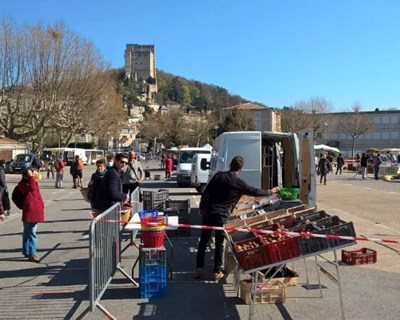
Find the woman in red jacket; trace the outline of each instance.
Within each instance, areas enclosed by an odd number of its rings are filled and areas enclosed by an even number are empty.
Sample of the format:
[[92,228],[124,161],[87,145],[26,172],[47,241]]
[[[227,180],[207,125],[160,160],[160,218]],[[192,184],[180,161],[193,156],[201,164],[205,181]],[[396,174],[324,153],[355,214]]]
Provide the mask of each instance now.
[[32,168],[27,168],[22,173],[22,178],[18,185],[18,187],[24,195],[24,203],[22,213],[22,219],[24,228],[23,233],[23,244],[22,249],[24,256],[28,258],[29,261],[36,262],[40,261],[36,254],[37,250],[37,238],[36,233],[37,227],[37,223],[44,221],[44,203],[42,199],[37,180],[38,180],[38,172]]
[[170,179],[171,177],[171,173],[173,169],[173,159],[171,155],[168,155],[166,160],[165,161],[165,179]]

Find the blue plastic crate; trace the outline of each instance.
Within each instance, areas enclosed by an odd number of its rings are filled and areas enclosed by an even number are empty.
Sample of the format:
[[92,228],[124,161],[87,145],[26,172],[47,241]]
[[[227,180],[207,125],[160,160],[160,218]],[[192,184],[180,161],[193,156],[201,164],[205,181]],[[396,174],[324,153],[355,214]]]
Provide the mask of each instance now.
[[166,293],[166,281],[164,282],[140,282],[140,286],[141,298],[147,298],[164,297]]
[[139,276],[140,282],[166,282],[167,276],[167,267],[164,265],[154,265],[146,266],[140,265],[139,270]]

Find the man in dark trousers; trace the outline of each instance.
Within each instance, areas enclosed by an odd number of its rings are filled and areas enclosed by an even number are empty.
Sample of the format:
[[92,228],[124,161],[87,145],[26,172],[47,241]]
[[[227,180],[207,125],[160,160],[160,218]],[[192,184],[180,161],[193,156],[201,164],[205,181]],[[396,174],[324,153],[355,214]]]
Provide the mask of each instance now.
[[[230,170],[226,172],[217,172],[209,182],[201,198],[199,209],[203,219],[202,225],[221,227],[226,223],[231,212],[234,208],[242,195],[261,196],[269,196],[279,191],[278,187],[268,190],[263,190],[250,186],[244,181],[238,177],[238,173],[240,173],[244,165],[244,159],[240,156],[235,156],[230,163]],[[224,232],[220,230],[215,230],[215,250],[214,267],[215,281],[220,280],[224,278],[224,274],[221,269],[222,263],[224,240]],[[204,261],[206,248],[212,234],[212,230],[202,229],[200,241],[198,246],[195,278],[201,278],[203,274]]]
[[344,165],[345,164],[344,159],[341,153],[340,152],[337,158],[337,164],[336,175],[337,175],[339,171],[340,175],[342,174],[342,169]]

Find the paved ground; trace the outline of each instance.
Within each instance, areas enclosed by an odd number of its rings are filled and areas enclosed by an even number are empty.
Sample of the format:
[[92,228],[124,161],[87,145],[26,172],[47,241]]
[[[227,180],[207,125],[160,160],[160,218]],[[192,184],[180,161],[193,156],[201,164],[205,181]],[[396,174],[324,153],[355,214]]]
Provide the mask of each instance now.
[[[21,253],[21,227],[20,214],[15,210],[5,223],[0,223],[0,259],[1,263],[0,278],[0,319],[106,319],[99,309],[92,313],[88,312],[88,241],[83,236],[87,230],[90,220],[88,204],[83,201],[78,190],[71,188],[71,178],[67,175],[65,189],[54,189],[52,178],[41,180],[41,190],[46,202],[46,222],[40,225],[38,231],[41,262],[37,264],[25,261]],[[171,237],[174,249],[173,257],[168,258],[173,270],[173,278],[168,281],[166,298],[140,299],[140,293],[118,272],[102,299],[102,304],[118,319],[248,319],[250,309],[237,297],[231,276],[218,283],[212,280],[212,262],[209,254],[206,278],[200,281],[193,280],[195,253],[199,232],[195,230]],[[328,186],[318,185],[318,207],[332,214],[337,214],[344,220],[353,220],[358,234],[368,237],[384,237],[400,239],[400,218],[398,209],[400,189],[400,184],[371,180],[362,180],[350,173],[339,176],[329,175]],[[400,314],[400,245],[382,245],[368,242],[358,244],[357,248],[364,246],[378,251],[378,263],[369,265],[339,267],[344,300],[345,319],[398,319]],[[306,283],[308,274],[310,284],[318,283],[314,259],[296,261],[293,266],[300,275],[299,285],[288,288],[287,303],[275,305],[265,304],[256,306],[253,319],[340,319],[341,315],[337,285],[324,273],[320,273],[324,287],[322,299],[318,290],[307,290],[301,285]],[[147,190],[169,189],[171,199],[191,199],[192,209],[189,218],[190,222],[196,224],[200,222],[197,210],[199,197],[193,188],[176,188],[176,182],[147,180],[144,186]],[[137,250],[132,246],[123,255],[122,265],[127,272],[131,274],[133,263],[137,256]],[[334,266],[329,262],[319,258],[318,263],[331,274],[335,274]],[[11,190],[20,175],[6,175]],[[152,176],[163,173],[155,171],[156,163],[144,164],[152,169]],[[86,167],[84,176],[88,177],[95,167]],[[333,254],[325,254],[330,260]]]

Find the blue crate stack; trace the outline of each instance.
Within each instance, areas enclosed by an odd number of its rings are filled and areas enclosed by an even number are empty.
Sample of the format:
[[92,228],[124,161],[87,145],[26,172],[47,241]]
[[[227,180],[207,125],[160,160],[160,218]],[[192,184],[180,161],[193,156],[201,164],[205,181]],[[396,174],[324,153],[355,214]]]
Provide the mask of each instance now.
[[151,248],[145,248],[141,246],[140,251],[140,261],[139,274],[140,284],[141,298],[150,298],[161,297],[165,296],[166,292],[167,271],[166,258],[166,251],[164,247],[155,249]]

